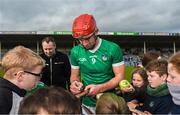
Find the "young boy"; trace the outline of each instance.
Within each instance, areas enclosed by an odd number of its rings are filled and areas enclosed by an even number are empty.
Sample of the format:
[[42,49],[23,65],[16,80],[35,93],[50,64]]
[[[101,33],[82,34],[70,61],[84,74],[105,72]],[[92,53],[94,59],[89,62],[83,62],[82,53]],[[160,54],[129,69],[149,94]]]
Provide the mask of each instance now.
[[28,91],[35,87],[37,82],[40,80],[41,76],[41,72],[43,67],[44,67],[45,63],[43,59],[41,57],[31,50],[22,46],[18,46],[10,50],[6,53],[2,59],[2,68],[4,72],[4,77],[0,79],[0,114],[17,114],[18,112],[19,104],[22,98],[26,93],[25,89],[26,90]]
[[167,61],[163,60],[159,59],[161,60],[156,60],[152,61],[146,66],[146,70],[147,72],[149,85],[147,87],[147,96],[143,105],[141,106],[136,106],[136,107],[133,104],[128,106],[131,108],[133,108],[134,107],[139,110],[146,112],[144,113],[157,114],[165,114],[169,113],[170,109],[172,105],[172,98],[170,94],[169,93],[168,88],[166,83],[167,75],[168,77],[167,70]]
[[180,51],[178,52],[169,58],[168,65],[168,75],[169,73],[167,80],[168,90],[169,88],[170,93],[172,96],[174,104],[173,105],[171,109],[170,114],[180,114]]

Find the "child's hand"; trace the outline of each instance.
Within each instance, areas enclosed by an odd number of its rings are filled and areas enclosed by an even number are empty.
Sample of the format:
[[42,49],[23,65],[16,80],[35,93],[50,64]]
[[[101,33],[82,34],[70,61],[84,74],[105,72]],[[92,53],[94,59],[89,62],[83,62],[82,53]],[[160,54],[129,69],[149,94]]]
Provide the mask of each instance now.
[[136,108],[137,104],[136,104],[132,102],[127,102],[127,106],[131,109],[132,108]]
[[131,84],[129,87],[121,89],[123,93],[124,92],[134,92],[135,90]]
[[121,96],[122,94],[122,92],[120,88],[118,86],[117,88],[116,86],[115,91],[116,94]]

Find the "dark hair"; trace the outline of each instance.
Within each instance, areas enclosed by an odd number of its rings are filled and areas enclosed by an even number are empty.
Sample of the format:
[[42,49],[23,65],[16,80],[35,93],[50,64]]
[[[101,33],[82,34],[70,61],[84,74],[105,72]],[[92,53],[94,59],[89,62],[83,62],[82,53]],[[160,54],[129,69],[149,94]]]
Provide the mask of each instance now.
[[145,53],[142,59],[142,64],[144,68],[149,62],[156,59],[159,59],[157,58],[161,56],[159,52],[155,51],[150,51],[146,53]]
[[48,36],[44,38],[43,38],[41,43],[45,42],[50,43],[48,42],[53,42],[55,45],[55,41],[53,37],[52,36]]
[[132,75],[131,79],[133,79],[133,75],[137,73],[138,74],[140,75],[143,80],[145,87],[148,83],[148,79],[147,81],[148,76],[144,68],[138,67],[134,69],[131,75]]
[[39,90],[33,94],[24,98],[20,104],[20,107],[18,113],[21,114],[36,114],[38,113],[40,109],[42,109],[46,111],[50,114],[80,114],[80,102],[76,97],[66,90],[60,87],[48,87]]
[[164,74],[168,75],[167,68],[168,62],[165,60],[161,59],[157,59],[155,60],[154,60],[148,63],[146,67],[145,66],[146,70],[146,71],[153,72],[151,71],[155,71],[161,76]]

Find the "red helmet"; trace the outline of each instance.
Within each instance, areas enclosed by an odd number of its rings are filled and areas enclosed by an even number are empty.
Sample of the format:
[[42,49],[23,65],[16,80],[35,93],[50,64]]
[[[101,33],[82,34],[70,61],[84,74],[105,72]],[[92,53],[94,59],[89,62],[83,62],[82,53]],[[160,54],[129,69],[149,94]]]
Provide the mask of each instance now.
[[85,37],[92,34],[93,33],[94,33],[97,28],[96,26],[96,22],[93,16],[88,14],[83,14],[81,15],[76,18],[75,19],[73,23],[72,30],[72,34],[74,38],[80,38],[85,36]]

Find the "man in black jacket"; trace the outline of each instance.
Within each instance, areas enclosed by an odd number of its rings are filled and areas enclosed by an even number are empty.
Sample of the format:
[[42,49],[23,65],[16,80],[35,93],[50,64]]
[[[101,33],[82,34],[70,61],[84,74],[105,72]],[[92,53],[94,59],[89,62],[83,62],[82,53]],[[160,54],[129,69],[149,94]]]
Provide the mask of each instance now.
[[41,81],[45,83],[46,85],[51,86],[49,85],[59,86],[64,88],[67,89],[67,85],[69,88],[70,79],[70,75],[71,69],[69,59],[67,55],[60,52],[56,50],[56,44],[53,37],[49,36],[47,37],[46,37],[42,40],[42,44],[43,54],[39,55],[46,61],[46,65],[43,71],[43,75]]

